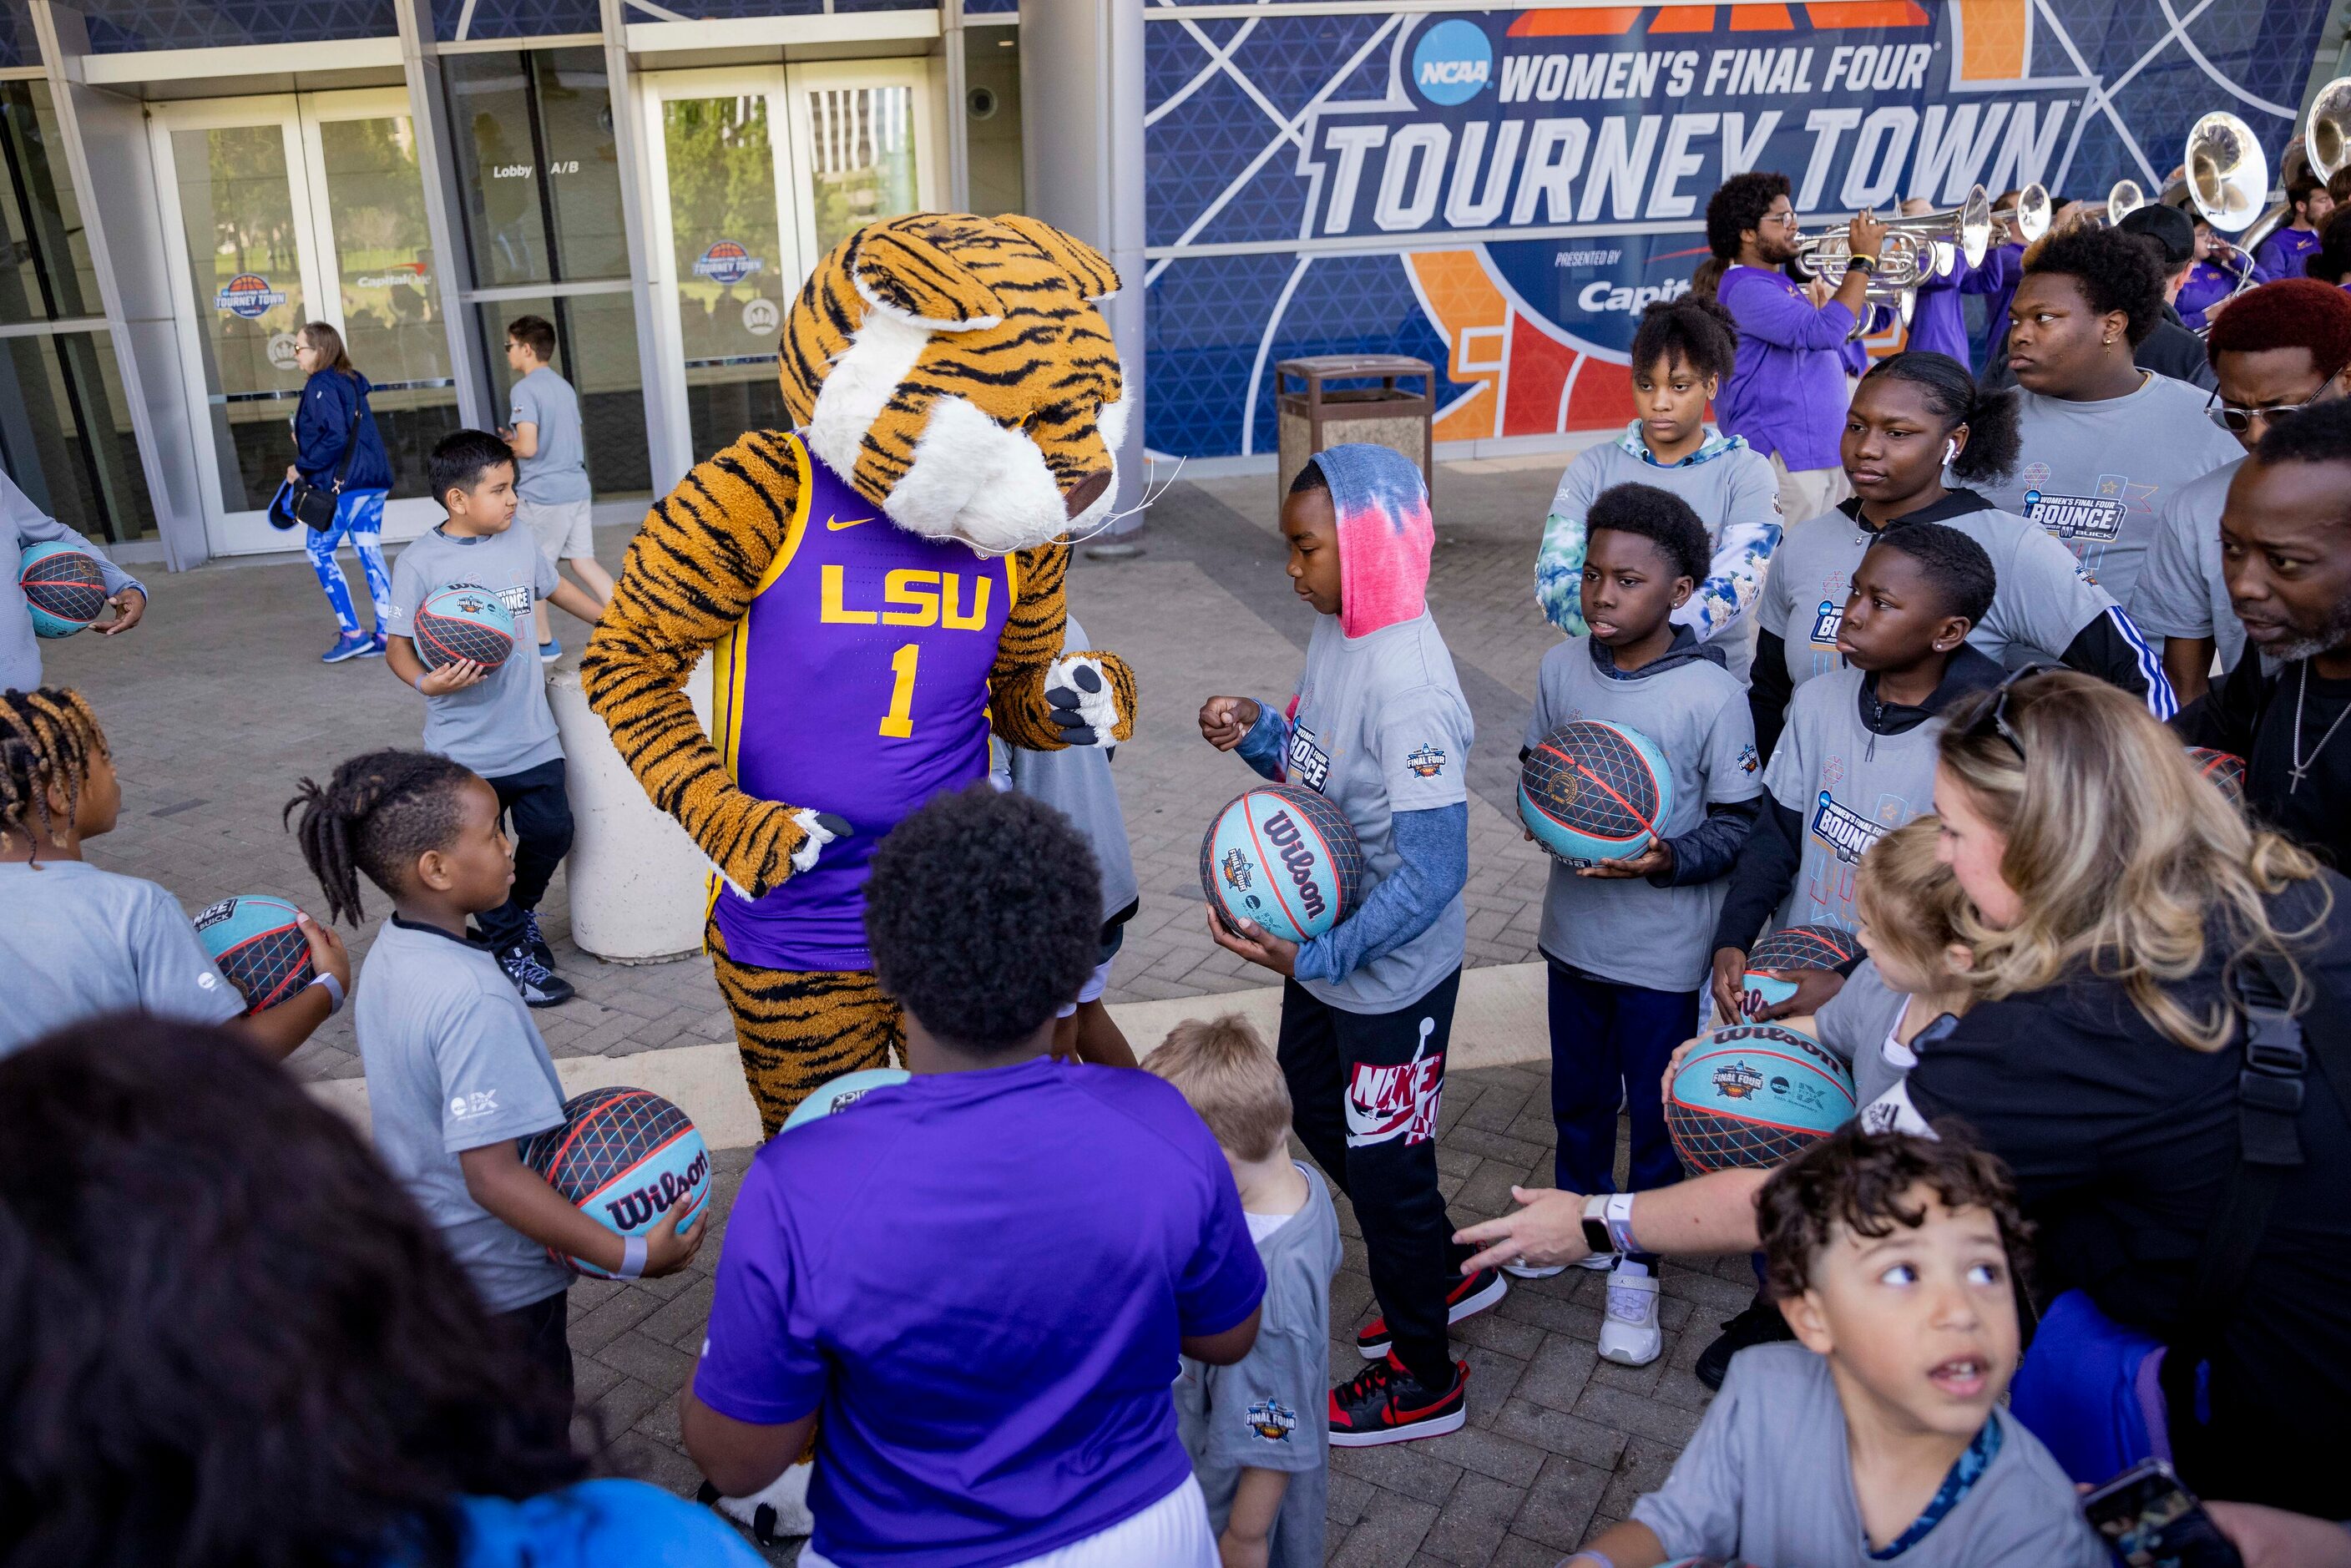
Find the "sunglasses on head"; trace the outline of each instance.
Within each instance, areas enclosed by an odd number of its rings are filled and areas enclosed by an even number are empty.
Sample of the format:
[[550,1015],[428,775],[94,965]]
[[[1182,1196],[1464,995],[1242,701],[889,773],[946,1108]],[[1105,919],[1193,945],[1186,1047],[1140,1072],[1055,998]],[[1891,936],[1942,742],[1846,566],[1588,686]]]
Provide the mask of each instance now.
[[1996,735],[2007,744],[2022,761],[2025,757],[2025,747],[2009,721],[2009,709],[2013,688],[2021,680],[2053,670],[2056,666],[2043,663],[2033,663],[2009,674],[1994,690],[1992,698],[1961,733],[1970,738]]

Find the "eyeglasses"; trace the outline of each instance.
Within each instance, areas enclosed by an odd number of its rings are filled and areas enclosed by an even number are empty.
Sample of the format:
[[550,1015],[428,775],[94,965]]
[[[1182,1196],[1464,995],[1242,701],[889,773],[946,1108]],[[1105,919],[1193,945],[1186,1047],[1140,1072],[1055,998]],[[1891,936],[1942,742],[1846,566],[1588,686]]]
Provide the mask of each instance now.
[[2341,372],[2342,366],[2325,375],[2311,394],[2294,403],[2246,407],[2222,402],[2217,407],[2211,406],[2220,397],[2216,389],[2208,402],[2208,413],[2214,422],[2231,434],[2241,435],[2250,430],[2255,418],[2273,421],[2299,411],[2320,400]]
[[2056,666],[2043,663],[2032,663],[2008,674],[1994,691],[1992,699],[1961,733],[1964,737],[1974,738],[1995,734],[2008,744],[2021,761],[2025,758],[2025,749],[2021,738],[2009,722],[2009,710],[2012,689],[2021,680],[2053,670]]

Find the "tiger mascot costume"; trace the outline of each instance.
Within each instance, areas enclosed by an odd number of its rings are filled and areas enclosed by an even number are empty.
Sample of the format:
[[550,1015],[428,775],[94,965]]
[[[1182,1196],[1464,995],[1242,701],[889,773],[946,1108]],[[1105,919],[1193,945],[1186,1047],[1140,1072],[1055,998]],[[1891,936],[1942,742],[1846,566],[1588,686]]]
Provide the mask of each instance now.
[[[988,733],[1031,750],[1123,740],[1133,734],[1134,678],[1114,654],[1062,652],[1067,534],[1108,513],[1126,414],[1120,362],[1096,302],[1117,288],[1117,276],[1098,252],[1032,217],[921,214],[872,223],[831,251],[799,294],[782,328],[779,382],[794,431],[754,431],[696,468],[648,515],[580,666],[588,698],[653,801],[681,823],[716,868],[705,939],[767,1135],[818,1085],[843,1072],[883,1065],[903,1034],[898,1009],[876,986],[862,929],[862,888],[874,845],[927,799],[986,777]],[[681,685],[705,653],[714,653],[714,721],[706,736]]]

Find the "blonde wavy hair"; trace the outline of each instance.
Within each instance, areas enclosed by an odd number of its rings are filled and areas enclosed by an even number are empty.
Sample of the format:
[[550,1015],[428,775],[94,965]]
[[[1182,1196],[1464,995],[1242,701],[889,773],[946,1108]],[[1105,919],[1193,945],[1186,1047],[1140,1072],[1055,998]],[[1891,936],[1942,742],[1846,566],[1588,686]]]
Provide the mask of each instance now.
[[2081,969],[2120,983],[2138,1012],[2164,1036],[2194,1051],[2218,1051],[2235,1036],[2234,1012],[2224,998],[2199,1016],[2180,1002],[2174,988],[2206,963],[2208,938],[2227,943],[2229,967],[2258,950],[2277,954],[2294,979],[2291,1006],[2299,1012],[2309,999],[2292,946],[2316,931],[2332,911],[2327,893],[2309,927],[2283,932],[2273,924],[2265,899],[2318,873],[2315,861],[2278,834],[2254,830],[2238,808],[2196,769],[2177,737],[2147,713],[2139,699],[2084,674],[2057,670],[2025,677],[2010,687],[2005,720],[2023,755],[1983,718],[1998,694],[1974,694],[1953,706],[1938,742],[1939,761],[1969,790],[1974,810],[2007,839],[2000,874],[2018,896],[2022,913],[2013,926],[1991,927],[1970,904],[1959,920],[1961,937],[1976,955],[1970,982],[1983,1000],[2044,989]]
[[1949,988],[1952,984],[1948,948],[1966,942],[1963,925],[1970,906],[1954,874],[1938,858],[1939,819],[1928,813],[1881,836],[1865,853],[1857,870],[1855,906],[1878,947],[1886,948],[1897,962]]

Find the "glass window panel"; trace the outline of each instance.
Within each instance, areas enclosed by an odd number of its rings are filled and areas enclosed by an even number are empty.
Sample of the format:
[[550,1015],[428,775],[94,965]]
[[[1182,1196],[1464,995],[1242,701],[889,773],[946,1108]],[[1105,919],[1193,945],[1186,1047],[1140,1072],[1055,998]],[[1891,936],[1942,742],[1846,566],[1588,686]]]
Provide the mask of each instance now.
[[807,93],[810,134],[810,191],[817,249],[820,256],[867,222],[914,211],[918,204],[911,86],[816,88]]
[[525,315],[538,315],[556,325],[558,342],[553,368],[573,383],[581,405],[587,465],[593,491],[600,499],[651,495],[652,486],[643,392],[632,297],[627,291],[589,296],[510,299],[479,305],[482,339],[492,347],[489,361],[493,403],[501,425],[509,418],[507,397],[515,379],[503,353],[507,324]]
[[304,379],[293,357],[295,335],[306,319],[283,126],[266,125],[176,130],[172,134],[173,164],[193,286],[193,310],[225,512],[256,510],[267,505],[293,453],[289,424]]
[[102,332],[21,337],[0,340],[0,456],[12,478],[41,509],[94,538],[119,542],[154,536],[156,526],[110,336]]
[[394,467],[393,497],[426,496],[428,454],[442,437],[461,426],[437,281],[431,274],[432,250],[411,123],[407,116],[324,121],[319,127],[347,350],[353,365],[378,387],[369,401]]
[[985,215],[1026,211],[1022,142],[1018,27],[990,26],[965,29],[966,95],[964,106],[970,210]]
[[664,148],[693,453],[699,462],[750,429],[778,427],[785,419],[774,360],[788,287],[778,221],[776,177],[766,95],[755,94],[702,99],[674,99],[664,101]]
[[505,54],[454,56],[443,60],[477,287],[624,277],[629,272],[608,77],[601,49],[580,47]]
[[0,265],[0,321],[20,322],[103,314],[82,221],[47,84],[34,81],[0,82],[0,221],[7,248],[5,265]]

